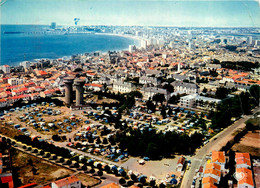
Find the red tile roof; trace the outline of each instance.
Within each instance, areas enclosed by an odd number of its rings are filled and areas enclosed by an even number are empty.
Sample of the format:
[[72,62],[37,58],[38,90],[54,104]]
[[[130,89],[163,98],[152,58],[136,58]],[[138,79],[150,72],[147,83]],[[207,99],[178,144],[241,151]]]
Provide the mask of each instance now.
[[75,176],[71,176],[71,177],[64,178],[60,180],[55,181],[54,183],[59,187],[60,187],[71,184],[75,182],[81,181]]

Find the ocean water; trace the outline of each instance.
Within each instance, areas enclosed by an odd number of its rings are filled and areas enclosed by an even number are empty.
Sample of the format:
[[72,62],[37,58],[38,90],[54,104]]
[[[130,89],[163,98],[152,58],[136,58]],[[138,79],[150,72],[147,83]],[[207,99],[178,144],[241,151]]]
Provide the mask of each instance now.
[[58,35],[30,34],[4,34],[4,32],[20,32],[41,31],[49,26],[29,25],[1,25],[1,46],[0,53],[1,51],[0,65],[8,64],[9,65],[16,65],[25,60],[27,61],[31,61],[35,59],[47,58],[52,59],[59,58],[65,56],[69,56],[89,52],[99,51],[104,52],[116,50],[120,50],[127,49],[129,45],[138,45],[139,41],[129,38],[107,35],[83,34],[70,34],[66,35],[62,34]]

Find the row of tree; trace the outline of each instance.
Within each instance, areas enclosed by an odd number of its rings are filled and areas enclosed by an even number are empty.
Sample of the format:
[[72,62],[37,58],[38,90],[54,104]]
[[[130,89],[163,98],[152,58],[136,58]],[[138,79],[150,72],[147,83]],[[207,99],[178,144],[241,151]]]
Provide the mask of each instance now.
[[173,154],[193,154],[196,149],[202,144],[204,136],[202,134],[196,133],[190,136],[186,134],[179,134],[175,132],[169,132],[165,133],[161,132],[157,133],[156,130],[145,128],[143,131],[130,129],[129,131],[123,131],[119,133],[114,137],[115,141],[119,143],[120,150],[127,150],[131,156],[147,156],[153,159],[158,159],[162,157],[172,157]]
[[231,117],[237,118],[241,116],[242,115],[246,115],[251,113],[251,109],[259,105],[260,86],[256,85],[252,85],[254,86],[251,86],[248,92],[243,92],[239,95],[236,95],[235,97],[224,99],[217,107],[217,108],[216,112],[214,112],[212,120],[212,128],[216,129],[217,128],[224,128],[228,126],[232,123],[231,119],[233,118]]

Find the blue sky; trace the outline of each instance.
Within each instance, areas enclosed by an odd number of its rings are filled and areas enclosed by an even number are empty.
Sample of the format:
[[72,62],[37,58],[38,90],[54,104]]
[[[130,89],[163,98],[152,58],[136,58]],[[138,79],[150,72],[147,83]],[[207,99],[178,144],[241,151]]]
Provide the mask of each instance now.
[[216,27],[260,27],[260,11],[259,0],[246,0],[242,1],[226,0],[221,1],[219,0],[191,0],[187,1],[177,0],[143,0],[139,1],[119,0],[1,0],[2,4],[0,8],[1,16],[0,20],[2,24],[49,24],[54,21],[59,25],[74,25],[73,19],[76,17],[80,18],[79,25],[118,25],[171,26]]

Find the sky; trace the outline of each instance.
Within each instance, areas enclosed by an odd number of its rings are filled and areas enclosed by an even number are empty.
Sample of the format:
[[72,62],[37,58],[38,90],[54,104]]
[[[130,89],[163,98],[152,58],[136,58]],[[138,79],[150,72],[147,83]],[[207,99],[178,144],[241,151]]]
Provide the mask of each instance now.
[[260,0],[245,0],[241,1],[229,0],[157,0],[138,0],[134,1],[126,0],[0,0],[0,18],[1,24],[29,24],[48,25],[52,22],[56,22],[57,25],[74,25],[74,18],[80,18],[78,25],[130,25],[153,26],[169,26],[192,27],[260,27]]

